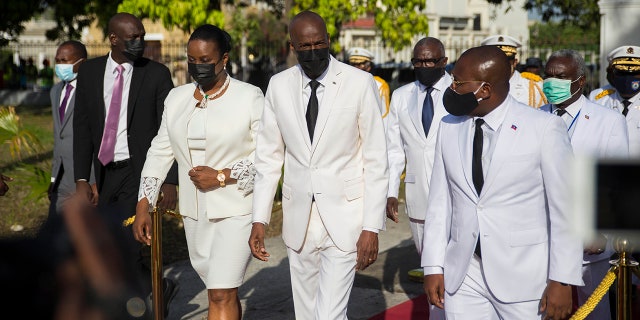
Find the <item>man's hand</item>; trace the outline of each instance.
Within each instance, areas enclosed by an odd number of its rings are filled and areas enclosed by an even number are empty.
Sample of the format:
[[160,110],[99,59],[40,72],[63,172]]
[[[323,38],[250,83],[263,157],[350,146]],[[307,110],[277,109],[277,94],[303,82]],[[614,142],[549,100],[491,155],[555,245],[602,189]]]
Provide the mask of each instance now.
[[141,199],[138,203],[136,207],[136,213],[135,220],[133,224],[132,229],[133,235],[136,240],[144,244],[149,245],[151,244],[152,229],[151,218],[149,211],[149,202],[146,197]]
[[164,183],[161,187],[162,198],[158,201],[157,205],[160,209],[171,210],[175,210],[177,201],[177,190],[176,185]]
[[91,201],[92,205],[96,206],[98,205],[99,197],[99,196],[96,183],[92,183],[94,184],[91,184],[91,190],[92,196]]
[[433,274],[429,275],[425,275],[423,284],[424,290],[427,295],[429,303],[441,309],[444,309],[444,278],[443,274]]
[[368,266],[372,264],[376,261],[378,254],[378,234],[374,232],[363,230],[361,233],[356,245],[357,251],[356,270],[365,270]]
[[76,181],[76,194],[80,197],[78,201],[81,199],[88,202],[93,203],[93,192],[91,187],[87,181],[86,181],[78,180],[80,181]]
[[259,222],[254,222],[252,228],[248,244],[254,257],[260,260],[264,261],[268,261],[269,253],[266,251],[264,243],[265,225]]
[[397,198],[394,197],[390,197],[387,199],[386,212],[387,217],[397,223],[399,222],[398,217],[398,202]]
[[540,304],[539,312],[544,314],[544,320],[559,320],[568,318],[572,310],[572,291],[571,286],[562,284],[556,281],[550,280],[543,294]]
[[13,178],[0,174],[0,196],[4,196],[9,189],[9,187],[6,183],[6,182],[13,181]]

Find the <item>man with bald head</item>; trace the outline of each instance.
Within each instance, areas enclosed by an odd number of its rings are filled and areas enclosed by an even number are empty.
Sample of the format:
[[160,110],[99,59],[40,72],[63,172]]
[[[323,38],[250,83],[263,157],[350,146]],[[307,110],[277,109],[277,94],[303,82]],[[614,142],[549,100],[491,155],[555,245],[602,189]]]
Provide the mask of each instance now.
[[371,74],[337,61],[329,52],[330,40],[323,19],[314,12],[304,11],[295,16],[290,23],[290,44],[298,59],[298,65],[272,76],[268,86],[255,155],[256,174],[253,203],[253,226],[249,242],[254,257],[266,261],[269,255],[264,245],[265,225],[270,222],[274,195],[284,167],[284,178],[282,186],[283,227],[282,236],[287,247],[296,319],[347,319],[347,305],[356,270],[364,270],[377,259],[378,249],[377,233],[384,228],[384,214],[387,189],[387,162],[384,129],[380,112],[382,104],[375,81]]
[[[142,170],[148,149],[159,128],[164,108],[164,100],[173,85],[168,67],[143,57],[145,29],[141,21],[130,13],[119,13],[110,18],[107,35],[112,49],[107,55],[85,61],[79,69],[73,126],[73,139],[76,192],[88,199],[92,196],[88,181],[93,164],[99,197],[98,205],[111,208],[100,212],[109,212],[108,221],[118,224],[135,213]],[[149,257],[141,254],[141,244],[136,241],[131,233],[127,233],[132,260],[140,263],[138,273],[141,285],[151,291]],[[177,177],[175,167],[168,175],[162,188],[163,199],[157,206],[170,209],[175,209]]]
[[439,128],[425,224],[422,260],[425,276],[424,286],[430,302],[445,310],[447,319],[564,319],[570,314],[572,306],[571,285],[582,285],[581,272],[582,244],[572,235],[568,219],[568,200],[565,196],[570,179],[566,164],[572,160],[572,150],[566,131],[566,126],[558,117],[528,107],[509,95],[510,64],[504,53],[493,45],[470,49],[461,55],[452,72],[453,82],[444,94],[444,106],[450,114],[443,118]]

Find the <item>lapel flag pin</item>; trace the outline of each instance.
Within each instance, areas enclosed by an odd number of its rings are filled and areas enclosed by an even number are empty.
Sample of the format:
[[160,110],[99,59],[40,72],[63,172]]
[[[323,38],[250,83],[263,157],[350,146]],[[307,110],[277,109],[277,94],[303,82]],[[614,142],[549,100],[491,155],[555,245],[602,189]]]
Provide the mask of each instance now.
[[516,129],[517,131],[517,126],[514,124],[512,124],[511,127],[511,129],[515,131]]
[[587,115],[583,116],[585,117],[585,119],[589,120],[589,116]]

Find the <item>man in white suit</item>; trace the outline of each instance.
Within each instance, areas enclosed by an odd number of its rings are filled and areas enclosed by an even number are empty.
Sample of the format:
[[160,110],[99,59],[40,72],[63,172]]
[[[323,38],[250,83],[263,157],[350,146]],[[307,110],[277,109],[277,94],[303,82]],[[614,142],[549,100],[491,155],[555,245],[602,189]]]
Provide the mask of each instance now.
[[568,188],[569,172],[564,166],[572,160],[572,152],[564,123],[557,117],[528,107],[509,96],[510,65],[507,58],[501,50],[493,46],[483,46],[470,49],[461,55],[452,72],[453,84],[443,95],[444,106],[450,114],[443,118],[439,129],[425,225],[422,259],[425,275],[425,287],[430,303],[444,309],[448,319],[563,319],[571,313],[572,295],[570,284],[581,285],[581,242],[571,234],[568,213],[569,198],[564,197]]
[[347,304],[356,270],[363,270],[376,260],[378,252],[377,232],[384,228],[385,208],[388,180],[385,134],[380,112],[381,102],[374,79],[370,74],[337,61],[329,53],[329,37],[323,19],[314,12],[304,11],[295,16],[290,24],[291,49],[296,52],[299,64],[273,76],[267,90],[264,110],[258,135],[255,160],[256,174],[253,208],[253,226],[249,242],[253,255],[260,260],[267,260],[269,255],[264,247],[265,226],[270,220],[273,198],[284,166],[284,179],[282,187],[283,225],[282,236],[287,247],[296,319],[347,319]]
[[[573,149],[574,154],[598,158],[627,158],[629,154],[629,143],[626,119],[623,115],[610,109],[605,108],[590,101],[582,94],[585,82],[585,65],[584,60],[580,54],[572,50],[565,49],[554,52],[549,58],[545,68],[546,77],[543,87],[550,104],[543,106],[541,110],[560,116],[567,126],[567,130]],[[614,252],[611,245],[607,245],[607,239],[601,234],[597,240],[584,249],[582,276],[585,285],[577,288],[578,305],[583,305],[605,276],[610,267],[609,260]],[[611,313],[608,292],[586,319],[593,320],[604,320],[611,319]]]

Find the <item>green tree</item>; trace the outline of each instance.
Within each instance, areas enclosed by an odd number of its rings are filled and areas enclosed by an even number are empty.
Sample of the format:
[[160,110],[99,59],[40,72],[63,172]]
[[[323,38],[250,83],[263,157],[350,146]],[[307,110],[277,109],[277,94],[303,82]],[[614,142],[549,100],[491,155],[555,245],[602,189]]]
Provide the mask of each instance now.
[[595,28],[582,29],[581,27],[571,24],[567,25],[563,25],[559,22],[549,21],[551,22],[537,22],[530,27],[530,45],[533,47],[549,47],[555,50],[566,48],[577,48],[594,50],[598,50],[599,29]]
[[[584,29],[599,28],[600,18],[598,0],[526,0],[523,7],[528,10],[535,10],[541,14],[543,21],[559,21],[563,24],[572,24]],[[514,0],[487,0],[489,3],[500,4],[504,2],[511,4]]]
[[160,20],[165,28],[169,29],[178,28],[186,33],[190,33],[194,29],[203,24],[212,24],[222,28],[224,25],[224,15],[221,10],[222,1],[196,0],[124,0],[118,7],[118,11],[123,11],[131,13],[141,18],[148,18],[154,21]]
[[341,30],[344,23],[355,20],[369,13],[374,15],[377,28],[383,41],[389,46],[397,50],[412,44],[412,37],[416,34],[428,34],[428,19],[422,11],[425,7],[425,1],[421,0],[356,0],[352,1],[336,0],[299,0],[294,3],[291,14],[296,14],[304,10],[312,10],[324,18],[331,38],[334,50],[339,52],[341,48],[338,41]]
[[12,1],[6,0],[8,1],[0,1],[0,46],[4,46],[12,39],[21,33],[24,29],[23,23],[27,22],[36,15],[42,13],[45,7],[40,0],[24,0]]

